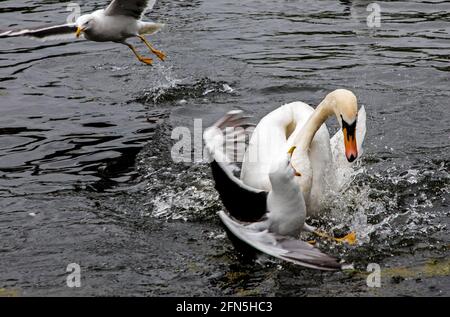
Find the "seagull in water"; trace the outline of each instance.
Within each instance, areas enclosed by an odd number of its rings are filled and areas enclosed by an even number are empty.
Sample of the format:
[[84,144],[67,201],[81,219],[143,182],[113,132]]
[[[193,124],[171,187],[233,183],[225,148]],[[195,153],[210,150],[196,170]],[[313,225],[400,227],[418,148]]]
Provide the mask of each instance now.
[[43,40],[56,39],[78,38],[83,35],[88,40],[98,42],[114,42],[126,45],[131,49],[139,61],[148,65],[152,65],[153,59],[148,57],[144,57],[139,54],[133,45],[127,42],[127,39],[135,37],[139,38],[149,49],[154,54],[161,60],[164,61],[166,57],[164,53],[154,48],[147,40],[144,36],[154,34],[162,28],[163,24],[151,22],[144,22],[141,19],[145,12],[151,10],[155,4],[156,0],[113,0],[106,9],[98,10],[92,13],[80,16],[75,23],[69,24],[40,27],[30,29],[12,30],[0,32],[0,38],[26,36]]
[[[225,116],[204,132],[205,145],[208,151],[212,173],[215,182],[215,186],[227,211],[220,211],[219,216],[223,223],[232,235],[259,251],[283,260],[306,267],[323,270],[339,270],[346,267],[336,259],[323,253],[309,243],[298,239],[302,231],[315,233],[321,236],[327,237],[305,222],[306,218],[306,208],[305,201],[295,178],[303,176],[293,168],[291,162],[292,155],[296,148],[292,147],[287,153],[283,154],[272,164],[269,176],[272,187],[270,191],[259,190],[245,184],[232,173],[239,168],[232,163],[236,148],[234,144],[245,142],[246,135],[245,128],[251,126],[244,121],[249,117],[243,116],[242,111],[231,111]],[[233,133],[227,133],[231,129]],[[335,239],[338,243],[341,239]]]

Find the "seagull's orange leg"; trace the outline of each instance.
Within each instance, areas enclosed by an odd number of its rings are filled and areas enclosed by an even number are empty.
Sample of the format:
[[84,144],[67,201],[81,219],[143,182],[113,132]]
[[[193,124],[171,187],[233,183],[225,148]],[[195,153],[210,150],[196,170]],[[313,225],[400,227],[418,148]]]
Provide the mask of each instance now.
[[157,56],[161,61],[164,61],[166,58],[166,54],[161,51],[154,48],[147,40],[144,36],[140,35],[137,36],[141,39],[141,41],[145,43],[148,48],[149,48],[151,52]]
[[131,44],[126,44],[133,52],[139,61],[148,65],[152,65],[153,64],[153,60],[154,59],[141,56]]

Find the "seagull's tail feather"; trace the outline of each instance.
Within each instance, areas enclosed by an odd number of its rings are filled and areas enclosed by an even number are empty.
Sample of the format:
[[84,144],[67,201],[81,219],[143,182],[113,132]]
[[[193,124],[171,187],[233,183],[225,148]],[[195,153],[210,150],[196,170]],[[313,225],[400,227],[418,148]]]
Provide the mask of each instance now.
[[220,211],[219,215],[222,221],[229,231],[240,240],[251,246],[259,251],[280,259],[302,266],[315,269],[332,271],[342,269],[342,265],[334,258],[323,253],[319,250],[308,243],[291,237],[277,235],[264,228],[264,223],[245,224],[239,222],[227,215],[224,211]]
[[164,26],[164,24],[151,22],[141,22],[141,24],[139,28],[139,35],[149,35],[154,34],[161,30]]

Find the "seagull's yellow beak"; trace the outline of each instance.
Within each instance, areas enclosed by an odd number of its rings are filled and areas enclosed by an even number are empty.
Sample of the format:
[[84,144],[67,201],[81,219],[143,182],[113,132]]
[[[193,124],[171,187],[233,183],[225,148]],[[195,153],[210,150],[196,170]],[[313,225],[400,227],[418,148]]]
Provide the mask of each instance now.
[[[292,156],[295,150],[296,150],[296,146],[294,146],[290,148],[288,152],[288,153],[290,156],[291,159],[292,157]],[[301,173],[299,173],[292,165],[292,169],[293,168],[295,172],[295,176],[302,176]]]
[[77,27],[76,36],[78,39],[81,35],[81,32],[82,34],[85,30],[85,28],[79,27]]
[[293,154],[296,148],[296,146],[294,146],[290,148],[288,152],[288,154],[292,157]]

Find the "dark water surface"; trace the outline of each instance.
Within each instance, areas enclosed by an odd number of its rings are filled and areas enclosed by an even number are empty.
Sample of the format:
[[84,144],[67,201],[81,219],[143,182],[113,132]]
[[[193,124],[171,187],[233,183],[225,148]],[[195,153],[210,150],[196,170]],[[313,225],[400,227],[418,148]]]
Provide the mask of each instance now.
[[[160,0],[149,17],[168,24],[151,42],[169,54],[167,62],[148,67],[137,62],[125,46],[79,41],[38,42],[30,39],[2,39],[0,48],[0,292],[13,291],[20,295],[323,295],[450,295],[450,255],[449,248],[450,202],[450,1],[378,1],[383,11],[381,28],[370,29],[366,23],[368,1],[224,0]],[[205,127],[231,108],[243,109],[258,119],[285,102],[301,100],[315,106],[331,90],[345,87],[355,92],[368,111],[368,130],[361,170],[354,184],[331,203],[324,219],[317,222],[335,233],[355,230],[362,241],[358,247],[323,245],[324,249],[355,265],[355,273],[325,273],[305,269],[260,256],[254,262],[240,257],[226,237],[215,213],[221,208],[206,164],[174,164],[170,156],[171,132],[175,126],[193,127],[193,118],[203,118]],[[65,22],[67,1],[13,1],[0,1],[0,29]],[[382,288],[367,288],[365,269],[370,262],[379,263],[382,269]],[[78,263],[82,269],[82,288],[73,290],[66,286],[67,264]],[[105,6],[106,1],[81,1],[83,13]],[[146,49],[136,42],[143,53]]]

